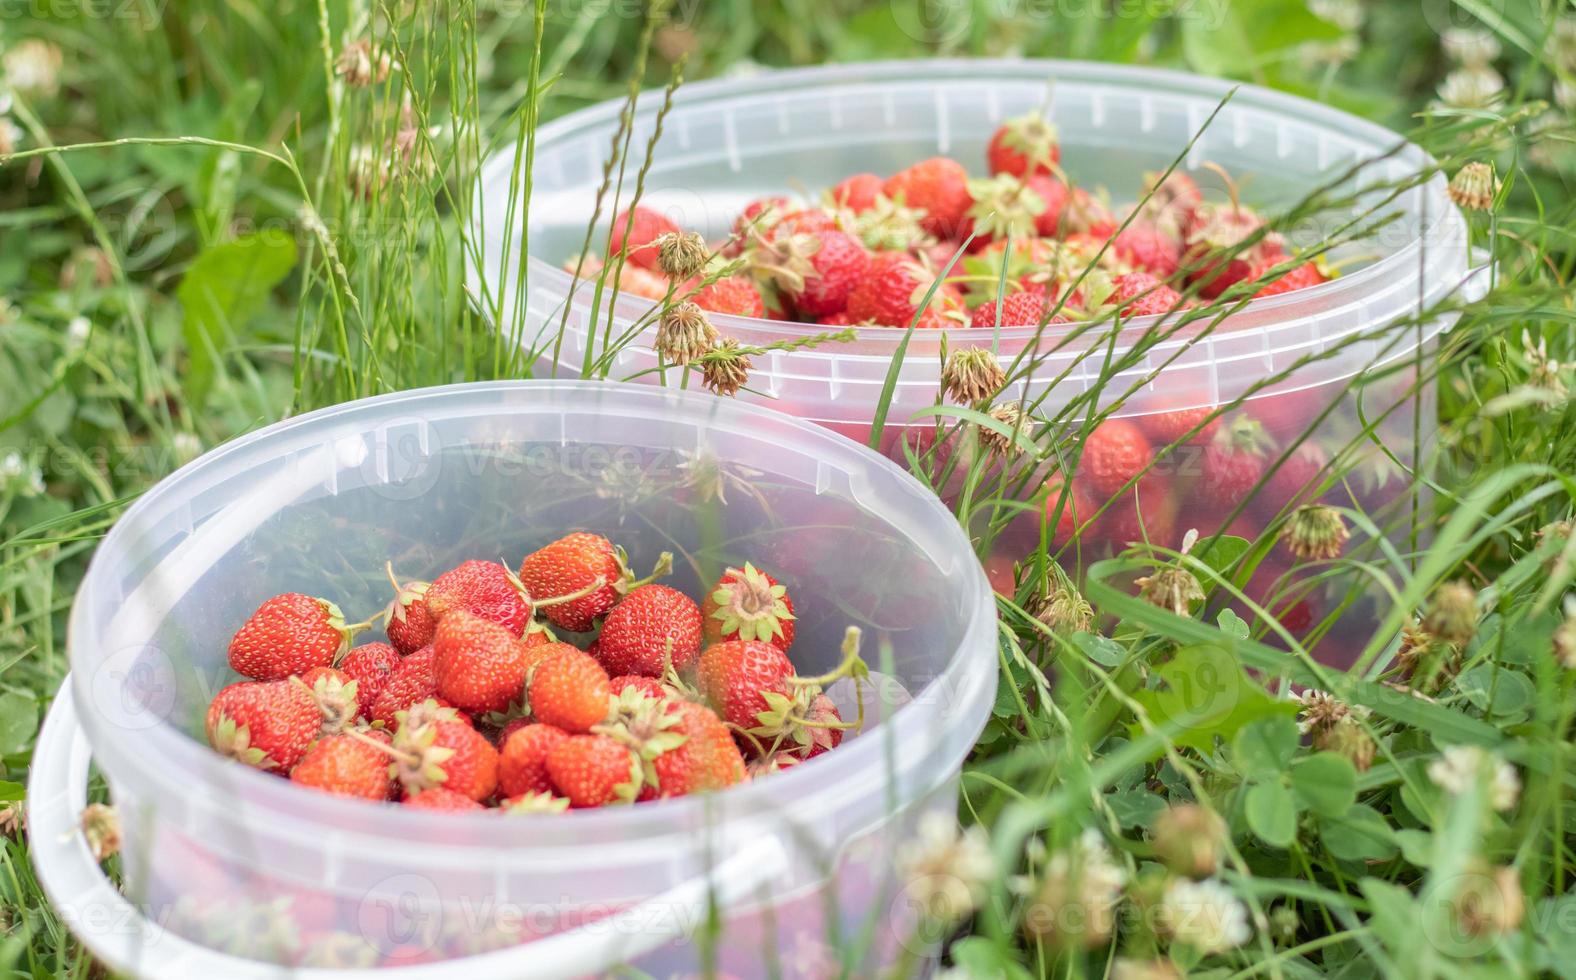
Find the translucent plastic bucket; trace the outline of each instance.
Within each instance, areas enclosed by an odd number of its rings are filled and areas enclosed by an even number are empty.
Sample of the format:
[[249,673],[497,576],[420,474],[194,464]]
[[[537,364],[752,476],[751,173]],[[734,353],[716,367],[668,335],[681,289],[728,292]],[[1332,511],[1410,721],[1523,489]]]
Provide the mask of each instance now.
[[[576,977],[633,962],[656,977],[692,973],[709,954],[724,973],[760,975],[767,955],[824,955],[833,936],[870,937],[858,973],[909,953],[907,910],[894,876],[894,849],[924,811],[954,808],[958,772],[987,715],[996,685],[994,605],[966,538],[937,501],[890,462],[821,428],[753,406],[649,387],[561,382],[465,385],[381,397],[313,413],[242,438],[189,465],[140,499],[102,544],[75,600],[69,640],[73,676],[40,742],[30,795],[40,878],[56,906],[98,956],[125,973],[165,977],[255,977],[303,967],[382,965],[434,977]],[[886,676],[866,697],[873,724],[827,756],[714,796],[559,815],[442,814],[360,804],[310,792],[212,754],[199,735],[207,701],[227,679],[226,638],[263,598],[286,589],[335,597],[350,617],[372,612],[388,600],[384,561],[415,575],[473,557],[518,557],[572,528],[597,528],[624,544],[638,566],[669,549],[678,559],[672,583],[693,593],[727,564],[751,558],[773,568],[792,589],[801,617],[793,656],[802,672],[835,664],[844,627],[862,626],[868,660]],[[105,776],[124,825],[125,900],[100,875],[70,824],[83,801],[88,754]]]

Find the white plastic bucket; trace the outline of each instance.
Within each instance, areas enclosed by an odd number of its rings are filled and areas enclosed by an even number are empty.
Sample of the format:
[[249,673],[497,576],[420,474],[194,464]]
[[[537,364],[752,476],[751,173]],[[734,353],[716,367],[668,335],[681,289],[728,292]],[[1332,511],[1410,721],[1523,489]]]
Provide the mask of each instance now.
[[[753,406],[649,387],[568,382],[462,385],[380,397],[311,413],[232,442],[182,469],[139,500],[100,546],[73,606],[69,643],[73,674],[40,739],[29,795],[39,876],[52,901],[93,952],[114,968],[135,976],[251,978],[379,959],[422,977],[577,977],[632,962],[657,976],[694,972],[708,954],[725,973],[760,975],[767,955],[813,955],[836,936],[873,937],[856,973],[906,954],[907,910],[893,876],[894,848],[923,811],[954,807],[958,772],[987,715],[996,685],[994,604],[964,534],[932,495],[886,460],[824,429]],[[793,656],[802,671],[835,663],[843,628],[860,624],[871,665],[887,667],[866,732],[813,762],[714,796],[563,815],[438,814],[338,800],[221,759],[196,736],[209,697],[227,680],[226,637],[264,597],[287,589],[332,596],[355,618],[387,602],[383,561],[416,575],[476,556],[516,561],[531,548],[576,527],[598,528],[627,545],[637,566],[670,549],[678,557],[673,583],[693,592],[725,563],[751,558],[774,568],[792,589],[801,615]],[[123,824],[126,899],[102,878],[75,829],[90,755],[107,780]],[[215,910],[247,915],[248,936],[216,935]],[[292,943],[270,939],[281,922],[298,933]]]

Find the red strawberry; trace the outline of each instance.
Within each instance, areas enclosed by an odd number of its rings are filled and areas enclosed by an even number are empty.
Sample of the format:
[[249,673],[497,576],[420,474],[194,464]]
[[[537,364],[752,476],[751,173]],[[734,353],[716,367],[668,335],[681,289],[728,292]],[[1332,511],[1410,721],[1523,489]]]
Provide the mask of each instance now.
[[406,656],[390,675],[383,689],[375,700],[369,715],[370,719],[392,726],[396,723],[396,715],[423,701],[436,696],[435,657],[433,648],[429,646]]
[[1004,173],[1020,176],[1031,173],[1048,172],[1060,161],[1060,151],[1056,126],[1040,115],[1032,113],[1005,121],[993,134],[987,148],[987,163],[991,173]]
[[286,772],[295,765],[320,733],[321,714],[306,685],[296,680],[236,683],[223,688],[210,703],[206,719],[206,731],[211,746],[220,753],[262,770]]
[[[1151,469],[1139,481],[1109,504],[1096,522],[1094,535],[1120,550],[1133,543],[1147,542],[1155,546],[1174,547],[1180,544],[1176,523],[1178,500],[1169,477]],[[1105,505],[1101,499],[1096,506]]]
[[1180,294],[1147,272],[1133,272],[1116,276],[1113,280],[1113,290],[1107,302],[1118,308],[1122,316],[1128,317],[1164,314],[1176,308],[1181,301]]
[[[393,648],[403,655],[411,653],[431,643],[436,626],[436,619],[431,613],[424,598],[431,584],[414,580],[399,586],[396,579],[395,597],[385,609],[385,631]],[[392,581],[392,566],[389,573]]]
[[785,215],[781,219],[771,230],[768,237],[774,240],[784,239],[797,235],[804,235],[818,237],[827,232],[840,230],[837,217],[828,211],[818,208],[811,208],[791,212]]
[[746,204],[734,221],[733,226],[734,245],[739,248],[746,242],[758,235],[765,235],[786,215],[794,210],[793,202],[785,196],[775,195],[755,199]]
[[788,296],[799,313],[813,318],[845,311],[849,295],[864,276],[870,264],[870,254],[857,239],[841,231],[828,230],[810,240],[818,243],[807,259],[812,271],[802,278],[800,288],[788,290]]
[[401,656],[391,644],[374,642],[360,645],[352,649],[341,663],[339,669],[356,683],[356,694],[360,713],[370,719],[372,707],[401,662]]
[[668,798],[721,789],[742,782],[746,776],[743,758],[730,730],[709,708],[692,702],[670,702],[667,709],[678,721],[666,731],[683,737],[680,744],[656,755],[651,764],[655,774],[658,798]]
[[[1014,176],[1003,174],[990,178],[970,181],[968,187],[972,202],[967,212],[968,225],[959,236],[975,235],[969,249],[977,253],[995,241],[1006,239],[1022,242],[1047,233],[1044,229],[1049,227],[1051,235],[1059,221],[1059,202],[1049,202],[1042,198],[1036,187]],[[1049,177],[1040,182],[1041,187],[1048,186]],[[1057,205],[1057,210],[1052,211],[1053,203]]]
[[[875,255],[870,262],[864,279],[854,287],[848,298],[847,312],[857,322],[869,322],[883,326],[906,327],[913,321],[935,277],[918,262],[900,252],[883,252]],[[920,327],[942,326],[943,322],[933,315],[958,309],[961,305],[956,289],[945,282],[936,291],[919,322]]]
[[815,322],[820,325],[827,326],[842,327],[863,325],[844,310],[839,312],[818,318]]
[[612,693],[608,673],[591,656],[567,644],[554,644],[544,649],[549,653],[532,671],[528,684],[528,699],[533,716],[540,722],[557,727],[574,734],[585,733],[608,718]]
[[834,204],[857,214],[870,210],[876,203],[877,197],[883,193],[884,183],[882,178],[872,173],[860,173],[846,178],[832,188],[830,195]]
[[748,778],[752,780],[784,771],[804,762],[804,758],[787,749],[782,749],[748,762],[746,768]]
[[377,801],[387,800],[394,785],[390,775],[389,757],[387,753],[353,735],[341,734],[319,739],[292,770],[290,776],[292,782],[331,794]]
[[801,729],[809,739],[801,743],[797,749],[805,758],[813,758],[838,746],[843,738],[842,720],[834,702],[825,693],[818,693],[810,701],[806,717],[808,724]]
[[531,595],[523,584],[507,567],[495,561],[469,560],[434,579],[425,596],[427,607],[439,622],[452,611],[462,609],[474,615],[504,627],[517,638],[523,634],[533,612]]
[[1183,245],[1179,238],[1164,231],[1155,223],[1136,219],[1125,228],[1119,231],[1112,240],[1112,251],[1118,261],[1138,271],[1148,273],[1160,279],[1168,279],[1176,274],[1180,266]]
[[[447,811],[478,811],[486,809],[482,804],[468,797],[439,786],[435,786],[403,797],[402,806],[420,809]],[[407,959],[401,963],[409,963],[414,961]]]
[[883,187],[884,194],[894,201],[926,212],[919,224],[928,232],[942,239],[957,238],[965,226],[965,215],[972,203],[966,170],[959,162],[945,157],[935,157],[916,163],[888,178]]
[[1143,183],[1143,193],[1145,197],[1142,204],[1145,214],[1152,216],[1156,221],[1179,230],[1188,228],[1196,224],[1196,212],[1203,199],[1202,193],[1195,180],[1185,172],[1174,171],[1162,178],[1161,172],[1153,172],[1145,175]]
[[723,720],[742,729],[754,729],[761,724],[759,715],[772,711],[765,694],[771,693],[787,697],[792,691],[786,679],[794,674],[793,666],[781,649],[772,644],[755,640],[735,640],[715,644],[706,648],[700,656],[697,677],[699,691]]
[[652,244],[663,234],[681,232],[680,227],[660,213],[644,206],[637,206],[618,213],[613,220],[609,250],[610,254],[625,253],[626,261],[653,271],[657,269],[658,249]]
[[609,736],[600,734],[583,734],[568,737],[552,747],[547,756],[546,768],[554,788],[576,808],[598,807],[614,803],[631,803],[639,793],[643,781],[639,762],[632,751]]
[[1084,236],[1096,247],[1114,235],[1118,227],[1118,223],[1110,209],[1104,202],[1081,187],[1073,187],[1059,227],[1065,241],[1071,242],[1075,236]]
[[[1039,326],[1051,304],[1044,293],[1037,289],[1024,289],[1006,294],[1001,305],[1000,326],[1007,327]],[[997,304],[993,299],[983,303],[974,310],[971,316],[971,327],[992,329],[997,326]],[[1060,311],[1048,318],[1047,323],[1064,323],[1069,321],[1066,315]]]
[[1283,255],[1277,236],[1265,235],[1247,244],[1264,226],[1263,220],[1251,210],[1233,204],[1226,207],[1204,205],[1197,210],[1194,223],[1186,233],[1183,260],[1189,282],[1198,285],[1199,294],[1207,299],[1214,299],[1235,283],[1251,279],[1254,269],[1267,261],[1273,264]]
[[1036,230],[1039,235],[1048,238],[1054,238],[1058,233],[1061,217],[1067,206],[1071,196],[1070,192],[1066,184],[1049,175],[1037,173],[1024,178],[1025,185],[1039,197],[1044,206],[1035,218]]
[[311,692],[313,698],[319,709],[321,720],[321,734],[326,736],[339,734],[352,725],[360,714],[359,684],[351,677],[342,671],[326,667],[318,667],[310,670],[300,676],[300,680]]
[[491,796],[497,787],[498,771],[498,754],[496,749],[452,708],[440,707],[434,700],[428,700],[400,714],[392,745],[393,771],[407,794],[414,794],[439,786],[479,802]]
[[684,670],[700,651],[702,612],[689,597],[666,585],[648,584],[633,589],[607,616],[598,640],[597,659],[609,674],[637,674],[652,677],[661,677],[668,663],[676,670]]
[[1220,429],[1205,449],[1201,465],[1200,490],[1224,509],[1234,508],[1245,500],[1265,474],[1271,442],[1258,421],[1242,414]]
[[655,699],[660,699],[667,696],[667,692],[660,681],[653,677],[638,675],[622,675],[611,678],[610,689],[615,697],[621,697],[627,692],[632,690],[638,694]]
[[518,574],[534,598],[547,599],[587,592],[577,599],[544,607],[544,615],[555,625],[574,632],[589,632],[597,618],[606,614],[621,597],[630,578],[624,561],[611,542],[596,534],[576,531],[526,556]]
[[434,642],[434,681],[437,694],[459,708],[478,714],[506,711],[512,704],[523,703],[525,678],[533,659],[533,649],[505,627],[471,614],[463,609],[457,609],[442,618]]
[[703,309],[713,312],[746,317],[764,318],[766,314],[765,304],[757,287],[743,276],[729,276],[717,280],[694,292],[689,299]]
[[1175,443],[1197,427],[1201,426],[1188,441],[1194,445],[1206,445],[1220,428],[1221,416],[1216,406],[1200,406],[1195,408],[1166,411],[1137,416],[1134,420],[1156,447],[1165,446]]
[[1118,491],[1149,464],[1152,456],[1151,445],[1139,427],[1127,419],[1109,418],[1095,426],[1086,439],[1076,476],[1089,487],[1095,500],[1103,501]]
[[1065,489],[1065,482],[1061,475],[1055,473],[1044,483],[1044,520],[1049,521],[1054,518],[1056,522],[1051,531],[1051,541],[1056,548],[1064,546],[1083,525],[1091,520],[1099,507],[1081,481],[1074,480],[1069,491]]
[[769,574],[747,562],[743,569],[729,567],[706,594],[701,611],[704,621],[704,637],[708,645],[730,640],[758,640],[768,642],[785,652],[792,646],[795,632],[794,604],[785,587]]
[[[1254,296],[1259,297],[1278,295],[1318,285],[1331,280],[1316,262],[1303,262],[1260,287]],[[1262,278],[1270,269],[1285,260],[1284,256],[1273,255],[1261,260],[1250,272],[1248,278],[1254,280]]]
[[500,793],[508,798],[524,794],[550,792],[553,788],[546,769],[547,755],[553,747],[569,737],[559,729],[541,723],[529,723],[516,730],[501,742],[498,776]]
[[1256,502],[1261,512],[1271,516],[1314,501],[1319,486],[1329,465],[1328,455],[1318,444],[1306,441],[1296,447],[1269,477]]
[[365,625],[347,626],[338,607],[331,602],[297,593],[287,593],[268,599],[245,622],[231,640],[228,652],[230,666],[238,673],[259,680],[280,680],[318,666],[327,666],[349,649],[352,638]]

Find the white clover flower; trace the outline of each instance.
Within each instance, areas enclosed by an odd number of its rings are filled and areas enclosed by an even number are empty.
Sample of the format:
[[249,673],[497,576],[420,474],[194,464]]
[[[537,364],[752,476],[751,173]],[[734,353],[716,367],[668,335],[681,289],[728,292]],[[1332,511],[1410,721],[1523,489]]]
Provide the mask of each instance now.
[[1358,30],[1366,20],[1366,12],[1360,0],[1309,0],[1308,9],[1318,18],[1336,26],[1342,30],[1350,32]]
[[1427,771],[1432,782],[1449,794],[1458,796],[1464,793],[1483,775],[1488,775],[1488,796],[1493,809],[1501,812],[1510,810],[1516,805],[1521,787],[1515,768],[1501,757],[1476,746],[1450,746],[1444,748],[1441,757],[1430,763]]
[[1055,853],[1046,864],[1038,882],[1027,880],[1020,885],[1020,891],[1031,896],[1023,918],[1023,928],[1032,936],[1057,946],[1093,948],[1108,940],[1117,925],[1115,912],[1127,880],[1126,870],[1114,861],[1102,835],[1091,827],[1070,847]]
[[10,482],[22,476],[25,472],[25,464],[19,452],[12,450],[0,459],[0,481]]
[[84,316],[78,315],[69,321],[66,328],[67,346],[69,350],[78,350],[85,345],[91,332],[91,322]]
[[1175,941],[1182,942],[1207,955],[1226,951],[1240,946],[1250,938],[1251,934],[1246,907],[1228,887],[1213,878],[1195,882],[1182,878],[1175,878],[1167,886],[1158,909],[1158,920],[1161,931]]
[[961,832],[954,816],[933,811],[921,819],[916,838],[902,846],[898,856],[898,864],[906,879],[905,892],[927,917],[939,922],[957,922],[972,914],[997,870],[982,828],[975,826]]
[[45,485],[42,474],[38,467],[27,461],[18,451],[12,450],[0,459],[0,491],[7,491],[26,496],[36,496],[45,492]]
[[1438,88],[1439,99],[1445,106],[1458,109],[1483,108],[1492,104],[1504,90],[1504,80],[1495,69],[1484,66],[1459,68],[1449,73]]
[[190,432],[180,431],[172,436],[171,445],[179,463],[184,464],[200,455],[203,447],[199,438]]
[[0,62],[3,66],[5,81],[12,90],[26,95],[47,97],[55,94],[59,88],[59,72],[63,59],[60,49],[53,43],[38,39],[29,39],[21,42],[6,52]]
[[1463,68],[1484,68],[1500,56],[1501,48],[1497,39],[1491,32],[1478,28],[1453,28],[1444,32],[1441,38],[1441,46],[1448,57]]

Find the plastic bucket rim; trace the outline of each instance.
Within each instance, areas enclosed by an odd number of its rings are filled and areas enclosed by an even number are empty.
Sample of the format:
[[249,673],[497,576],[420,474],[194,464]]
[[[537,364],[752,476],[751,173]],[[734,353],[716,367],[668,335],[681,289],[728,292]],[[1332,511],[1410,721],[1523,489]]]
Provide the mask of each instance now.
[[[455,819],[490,820],[497,815],[433,813],[395,806],[377,807],[303,790],[275,777],[223,761],[207,747],[165,720],[139,733],[135,752],[101,729],[87,678],[103,661],[86,662],[83,649],[97,647],[101,632],[88,613],[101,586],[104,565],[153,513],[168,513],[190,481],[221,468],[239,472],[249,464],[245,454],[307,424],[434,399],[531,391],[635,397],[685,407],[686,417],[700,424],[717,413],[771,419],[825,445],[830,451],[900,475],[920,505],[936,511],[948,535],[967,548],[967,540],[943,505],[895,463],[824,427],[746,401],[725,403],[708,395],[653,386],[608,382],[554,380],[464,383],[397,392],[339,404],[269,425],[217,447],[159,482],[127,510],[96,551],[74,599],[67,644],[75,698],[96,757],[136,768],[182,772],[208,785],[221,767],[247,789],[247,802],[259,809],[291,814],[306,820],[358,817],[358,835],[408,840],[428,829],[455,826]],[[994,659],[971,651],[984,648],[996,613],[982,567],[972,559],[963,563],[969,598],[959,643],[945,667],[889,718],[829,756],[843,771],[834,782],[854,785],[871,762],[879,762],[885,733],[939,744],[939,737],[927,739],[925,722],[937,713],[924,707],[940,690],[956,722],[946,730],[967,731],[932,783],[959,767],[984,723],[989,687],[995,683]],[[538,846],[595,846],[597,836],[688,834],[708,804],[703,797],[686,797],[615,810],[578,812],[540,820],[494,821],[499,832],[487,836],[508,840],[514,827],[528,826]],[[775,775],[773,779],[730,788],[723,794],[729,819],[755,820],[772,815],[771,798],[784,788],[832,777],[830,766],[807,764]],[[105,770],[112,783],[124,775],[107,763]]]

